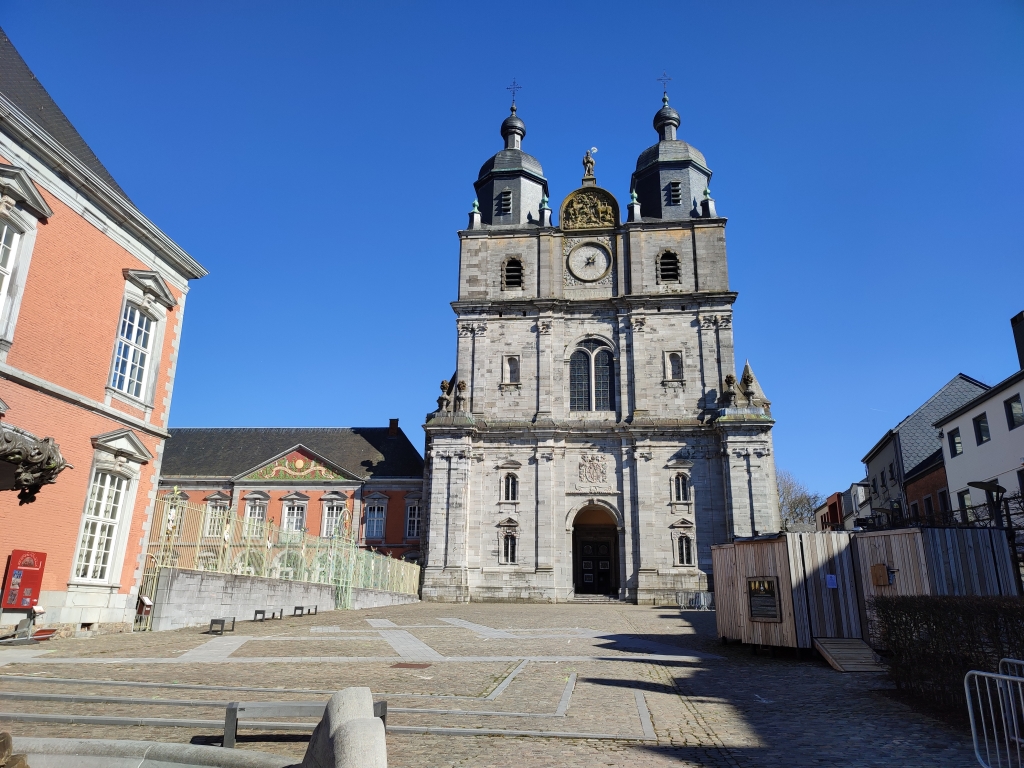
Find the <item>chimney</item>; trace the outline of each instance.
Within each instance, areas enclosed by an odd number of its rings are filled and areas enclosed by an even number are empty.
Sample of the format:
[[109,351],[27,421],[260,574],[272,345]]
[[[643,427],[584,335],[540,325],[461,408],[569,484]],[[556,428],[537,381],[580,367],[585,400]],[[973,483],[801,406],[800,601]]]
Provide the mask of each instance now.
[[1020,368],[1024,370],[1024,310],[1011,318],[1011,326],[1013,331]]
[[393,418],[389,420],[388,437],[396,437],[399,432],[398,423],[399,425],[399,418]]

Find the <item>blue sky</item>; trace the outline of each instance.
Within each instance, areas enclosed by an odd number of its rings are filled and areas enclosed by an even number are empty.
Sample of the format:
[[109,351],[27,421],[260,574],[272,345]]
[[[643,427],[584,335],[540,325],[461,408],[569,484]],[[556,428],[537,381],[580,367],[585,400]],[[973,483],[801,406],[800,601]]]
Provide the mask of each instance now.
[[523,148],[542,161],[555,203],[579,184],[581,152],[597,145],[597,180],[625,202],[636,156],[657,139],[650,122],[660,103],[659,74],[668,70],[672,103],[683,118],[678,134],[708,157],[719,214],[726,215],[738,361],[749,358],[773,406],[777,463],[825,494],[863,476],[860,459],[879,437],[959,371],[993,384],[1018,369],[1008,318],[1024,308],[1024,130],[1024,4],[995,0],[988,2],[727,3],[282,3],[258,2],[94,3],[7,3],[0,23],[31,67],[138,207],[211,271],[190,292],[172,412],[172,426],[380,425],[397,416],[417,446],[439,382],[454,369],[457,237],[474,197],[472,183],[482,162],[499,149],[511,78],[524,85],[517,101],[528,132]]

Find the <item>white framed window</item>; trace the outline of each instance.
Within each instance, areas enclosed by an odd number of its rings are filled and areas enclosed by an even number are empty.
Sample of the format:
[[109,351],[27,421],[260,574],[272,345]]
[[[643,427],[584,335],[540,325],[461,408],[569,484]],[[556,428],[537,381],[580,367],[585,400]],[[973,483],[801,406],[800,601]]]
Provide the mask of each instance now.
[[111,567],[124,500],[128,490],[128,480],[111,472],[96,470],[91,484],[82,532],[75,560],[74,577],[94,581],[105,581],[109,578],[108,571]]
[[267,502],[261,499],[251,499],[247,501],[244,521],[243,536],[247,538],[263,538],[266,534]]
[[421,508],[418,502],[414,504],[410,504],[407,509],[406,538],[419,538],[421,526]]
[[384,539],[385,507],[379,503],[375,502],[371,502],[366,508],[366,528],[365,539]]
[[287,502],[284,507],[282,526],[283,531],[298,533],[304,531],[305,527],[306,511],[306,504],[302,502]]
[[217,501],[215,502],[208,502],[205,518],[203,534],[207,538],[218,538],[224,535],[224,532],[228,522],[229,508],[225,502]]
[[324,508],[324,517],[323,536],[329,538],[333,537],[341,533],[340,527],[346,510],[346,506],[344,502],[333,501],[326,504]]
[[115,389],[137,399],[144,399],[150,360],[154,321],[137,305],[126,301],[120,322],[114,363],[110,386]]
[[10,224],[0,220],[0,315],[6,307],[8,292],[16,264],[21,233]]
[[514,473],[510,472],[504,475],[502,486],[502,500],[507,501],[518,501],[519,497],[518,488],[518,476]]

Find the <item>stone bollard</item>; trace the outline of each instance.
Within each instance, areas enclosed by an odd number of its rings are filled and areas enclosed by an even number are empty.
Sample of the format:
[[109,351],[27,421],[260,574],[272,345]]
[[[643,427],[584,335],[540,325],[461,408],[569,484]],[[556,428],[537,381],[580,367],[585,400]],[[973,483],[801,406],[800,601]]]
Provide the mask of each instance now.
[[386,740],[384,723],[373,715],[373,701],[370,689],[365,687],[351,687],[338,692],[331,697],[321,722],[316,726],[301,764],[301,768],[387,768]]

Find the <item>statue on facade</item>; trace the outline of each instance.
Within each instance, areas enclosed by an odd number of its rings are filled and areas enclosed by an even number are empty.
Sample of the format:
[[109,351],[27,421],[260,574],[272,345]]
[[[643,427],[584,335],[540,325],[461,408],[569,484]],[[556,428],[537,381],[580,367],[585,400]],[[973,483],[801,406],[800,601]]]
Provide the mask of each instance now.
[[454,410],[457,412],[462,412],[465,407],[465,397],[464,393],[467,388],[466,381],[459,381],[456,387],[456,394],[454,400]]
[[590,150],[587,150],[582,161],[585,171],[584,178],[592,178],[594,175],[593,170],[594,172],[595,161]]

